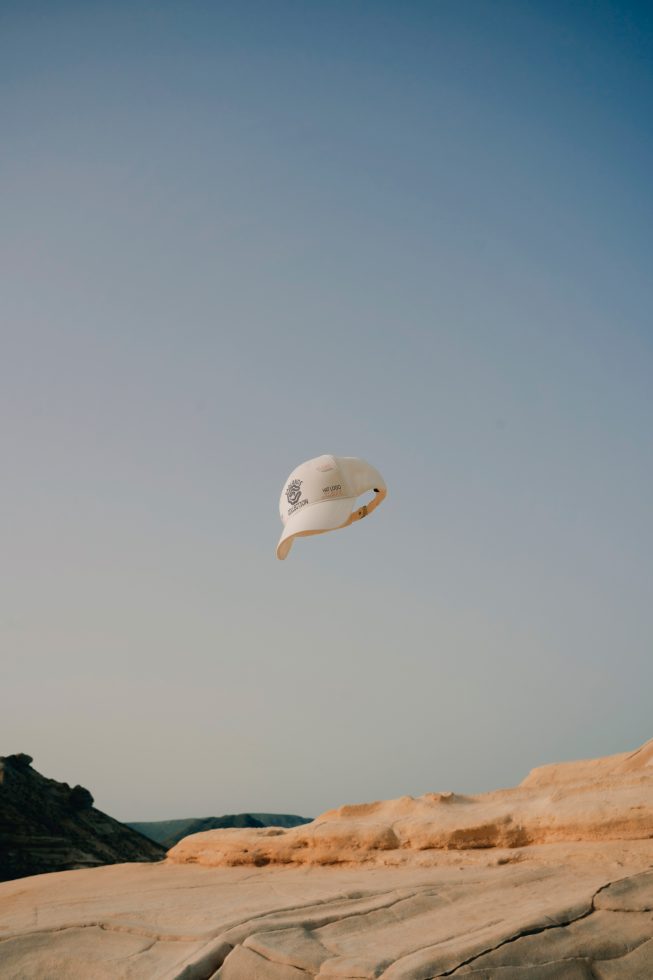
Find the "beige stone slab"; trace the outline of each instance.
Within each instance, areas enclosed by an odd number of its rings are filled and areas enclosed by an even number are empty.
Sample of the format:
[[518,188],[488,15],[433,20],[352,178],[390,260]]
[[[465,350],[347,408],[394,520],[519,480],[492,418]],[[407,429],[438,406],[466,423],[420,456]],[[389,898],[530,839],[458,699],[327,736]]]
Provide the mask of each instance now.
[[[211,965],[229,979],[243,959],[240,949],[257,956],[257,972],[270,977],[297,969],[320,979],[385,975],[389,978],[434,975],[439,968],[449,969],[527,929],[582,915],[596,890],[615,878],[626,859],[637,869],[642,857],[635,842],[629,855],[620,844],[604,847],[600,861],[596,851],[585,851],[586,862],[565,865],[560,854],[547,853],[548,861],[527,861],[512,865],[489,863],[487,855],[475,854],[475,865],[405,869],[294,869],[204,868],[168,865],[127,865],[41,876],[0,885],[0,924],[3,935],[16,937],[0,942],[0,975],[47,976],[48,963],[66,961],[72,977],[91,969],[100,976],[100,964],[106,961],[115,978],[136,976],[143,965],[151,977],[180,978],[185,964],[189,977],[206,976]],[[63,932],[69,939],[60,947]]]
[[191,951],[192,944],[163,942],[126,932],[115,931],[97,926],[83,928],[72,928],[49,933],[30,934],[7,940],[0,944],[0,975],[3,980],[56,980],[64,977],[68,980],[113,980],[118,976],[127,980],[147,980],[183,962]]
[[12,980],[123,980],[378,980],[425,980],[452,975],[489,980],[632,980],[653,978],[653,842],[652,742],[633,753],[536,770],[517,788],[474,797],[439,794],[338,808],[305,827],[283,830],[214,831],[185,839],[172,851],[171,860],[156,864],[130,864],[44,875],[0,884],[0,978]]
[[584,957],[594,960],[610,959],[624,956],[653,937],[653,912],[615,912],[597,911],[565,926],[550,928],[537,934],[524,936],[506,944],[476,959],[474,965],[462,966],[454,975],[466,975],[476,969],[504,966],[513,966],[517,964],[542,965],[553,960],[561,960]]
[[593,975],[599,980],[650,980],[653,975],[653,938],[645,944],[639,946],[628,954],[622,957],[599,962],[593,964]]

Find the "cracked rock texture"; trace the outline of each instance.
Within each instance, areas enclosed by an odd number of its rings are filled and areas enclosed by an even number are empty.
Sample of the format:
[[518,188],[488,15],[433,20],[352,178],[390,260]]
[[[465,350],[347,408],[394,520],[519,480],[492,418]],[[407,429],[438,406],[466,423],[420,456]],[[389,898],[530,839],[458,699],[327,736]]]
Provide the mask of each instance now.
[[[234,850],[219,844],[219,836],[240,834],[241,847],[247,847],[245,832],[224,830],[196,836],[218,842],[213,852],[229,855],[224,867],[213,860],[201,864],[192,838],[166,863],[121,865],[38,876],[0,885],[0,976],[5,980],[115,978],[177,980],[372,980],[423,980],[447,976],[494,980],[653,980],[653,824],[651,820],[651,746],[650,742],[636,753],[533,771],[517,790],[464,798],[475,814],[473,823],[459,798],[445,797],[431,807],[430,797],[335,810],[300,831],[335,823],[337,828],[300,850],[313,850],[315,862],[248,859],[233,861]],[[506,810],[514,822],[518,807],[520,824],[533,837],[537,826],[541,842],[505,846],[506,839],[487,830]],[[439,808],[460,813],[459,836],[447,817],[439,820]],[[445,846],[417,847],[414,841],[449,840]],[[436,826],[426,838],[427,812],[433,813]],[[334,861],[333,841],[341,841],[341,860]],[[416,807],[409,834],[411,803]]]

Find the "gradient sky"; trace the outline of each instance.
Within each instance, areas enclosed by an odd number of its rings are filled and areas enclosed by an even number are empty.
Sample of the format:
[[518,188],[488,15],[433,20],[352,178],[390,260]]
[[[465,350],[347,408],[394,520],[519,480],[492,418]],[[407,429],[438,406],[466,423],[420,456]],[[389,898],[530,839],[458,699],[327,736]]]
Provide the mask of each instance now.
[[[633,749],[653,734],[652,324],[653,16],[650,4],[456,0],[376,2],[4,0],[0,6],[0,332],[2,753],[28,751],[43,774],[91,788],[98,806],[120,819],[160,819],[252,810],[314,814],[338,804],[440,790],[480,791],[516,783],[534,765]],[[295,465],[321,453],[362,456],[382,470],[389,498],[372,518],[344,531],[297,542],[287,562],[276,561],[279,492]]]

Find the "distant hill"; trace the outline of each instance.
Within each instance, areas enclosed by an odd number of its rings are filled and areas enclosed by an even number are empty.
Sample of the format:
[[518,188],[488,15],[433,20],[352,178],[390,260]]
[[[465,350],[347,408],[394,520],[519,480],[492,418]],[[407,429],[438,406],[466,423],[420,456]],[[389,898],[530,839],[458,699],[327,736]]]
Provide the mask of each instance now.
[[158,861],[165,857],[165,849],[147,837],[94,808],[92,794],[82,786],[70,786],[45,777],[31,767],[32,757],[22,753],[0,758],[0,882],[42,873],[118,863]]
[[261,813],[243,813],[218,817],[186,818],[165,821],[143,822],[131,822],[126,825],[167,848],[174,846],[180,840],[187,835],[213,829],[274,826],[288,828],[310,823],[312,819],[296,815]]

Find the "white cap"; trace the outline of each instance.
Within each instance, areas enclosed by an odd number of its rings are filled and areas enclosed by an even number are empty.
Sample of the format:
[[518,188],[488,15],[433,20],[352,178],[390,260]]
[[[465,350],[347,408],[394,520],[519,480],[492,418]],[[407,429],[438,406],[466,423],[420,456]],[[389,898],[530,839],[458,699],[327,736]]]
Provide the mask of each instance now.
[[[284,529],[277,547],[277,557],[282,560],[287,557],[295,537],[321,533],[343,527],[363,518],[381,502],[387,493],[386,485],[379,471],[360,458],[323,455],[303,463],[292,471],[282,491],[280,499],[280,514]],[[369,503],[356,509],[357,498],[368,491],[374,491],[375,496]]]

